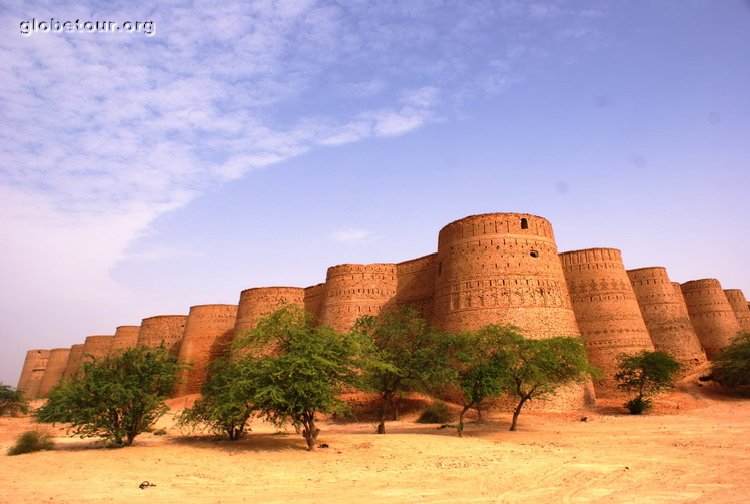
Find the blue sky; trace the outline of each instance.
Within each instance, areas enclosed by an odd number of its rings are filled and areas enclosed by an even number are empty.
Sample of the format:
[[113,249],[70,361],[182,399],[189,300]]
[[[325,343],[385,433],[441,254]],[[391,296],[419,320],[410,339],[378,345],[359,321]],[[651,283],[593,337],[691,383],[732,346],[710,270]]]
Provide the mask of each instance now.
[[[459,217],[480,212],[513,211],[541,214],[552,222],[560,251],[598,246],[622,248],[626,268],[664,265],[675,282],[710,277],[750,294],[747,233],[750,145],[750,3],[737,0],[611,1],[415,1],[323,1],[205,2],[5,2],[0,9],[0,314],[1,320],[0,381],[16,385],[26,349],[65,347],[157,314],[186,314],[191,304],[236,303],[243,288],[271,285],[308,285],[324,281],[327,266],[342,263],[396,262],[435,252],[439,227]],[[155,33],[20,33],[19,23],[30,19],[154,21]]]

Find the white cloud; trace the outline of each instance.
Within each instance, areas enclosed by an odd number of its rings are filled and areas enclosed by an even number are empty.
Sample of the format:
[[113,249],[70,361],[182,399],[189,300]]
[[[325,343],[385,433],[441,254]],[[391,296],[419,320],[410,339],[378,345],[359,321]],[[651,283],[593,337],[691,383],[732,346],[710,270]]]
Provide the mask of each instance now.
[[343,243],[356,244],[369,242],[375,239],[375,236],[369,231],[363,229],[353,228],[342,229],[331,232],[328,236],[330,240]]

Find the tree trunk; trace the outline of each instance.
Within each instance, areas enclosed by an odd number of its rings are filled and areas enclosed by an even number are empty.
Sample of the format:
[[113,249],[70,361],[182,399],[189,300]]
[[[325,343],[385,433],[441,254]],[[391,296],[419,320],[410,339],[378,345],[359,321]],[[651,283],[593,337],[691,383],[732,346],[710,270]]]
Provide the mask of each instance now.
[[471,405],[467,405],[469,406],[464,406],[459,416],[459,419],[457,427],[458,436],[463,438],[464,422],[464,418],[465,414],[471,407]]
[[512,422],[511,426],[509,430],[512,431],[516,431],[517,421],[524,403],[528,400],[528,396],[522,396],[518,404],[513,413]]
[[382,393],[382,404],[380,409],[379,422],[377,433],[380,434],[385,434],[385,421],[389,408],[392,404],[393,394],[388,392]]
[[307,447],[308,451],[313,451],[314,449],[315,442],[320,432],[320,430],[316,428],[315,423],[314,413],[312,414],[304,414],[303,417],[303,436],[307,443]]

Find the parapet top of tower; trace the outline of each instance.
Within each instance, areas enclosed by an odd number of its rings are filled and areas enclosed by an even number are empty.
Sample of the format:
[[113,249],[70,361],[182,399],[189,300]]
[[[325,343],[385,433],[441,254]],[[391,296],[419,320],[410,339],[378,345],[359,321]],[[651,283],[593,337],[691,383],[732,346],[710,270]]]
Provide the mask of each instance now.
[[446,240],[453,241],[485,235],[510,234],[525,234],[546,237],[554,242],[554,236],[551,224],[547,219],[532,214],[522,213],[488,213],[468,216],[454,221],[444,226],[439,233],[439,242]]
[[721,284],[717,279],[711,278],[707,278],[705,279],[701,279],[688,281],[681,284],[683,290],[697,290],[705,288],[714,289],[721,289]]
[[580,264],[607,262],[613,262],[622,263],[622,257],[621,252],[618,248],[596,247],[562,252],[559,254],[565,266]]
[[256,287],[245,289],[241,291],[241,297],[247,293],[258,292],[258,293],[271,292],[275,291],[278,292],[298,292],[304,289],[300,287],[288,286],[267,286],[265,287]]
[[327,269],[327,277],[338,275],[354,273],[380,273],[391,274],[395,273],[396,264],[394,263],[353,264],[350,264],[343,264],[332,266]]

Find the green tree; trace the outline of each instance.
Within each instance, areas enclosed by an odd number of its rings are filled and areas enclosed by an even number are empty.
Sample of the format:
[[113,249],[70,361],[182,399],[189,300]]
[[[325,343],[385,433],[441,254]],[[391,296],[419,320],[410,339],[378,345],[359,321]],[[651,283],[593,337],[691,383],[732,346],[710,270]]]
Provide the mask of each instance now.
[[730,344],[717,355],[712,363],[713,373],[713,378],[720,383],[730,387],[741,388],[750,387],[750,332],[745,332],[739,334],[731,340]]
[[225,435],[231,440],[238,440],[243,436],[255,408],[251,402],[253,393],[250,387],[251,381],[247,368],[242,362],[225,358],[217,358],[210,364],[208,379],[201,391],[201,397],[197,399],[191,408],[186,408],[178,417],[178,425],[194,427],[201,425],[207,426],[213,433]]
[[22,396],[21,392],[7,385],[0,383],[0,416],[8,415],[15,416],[28,413],[28,403]]
[[509,337],[507,333],[513,331],[512,327],[506,326],[488,326],[480,330],[460,334],[456,336],[456,348],[453,365],[456,375],[456,381],[460,388],[463,408],[460,413],[457,428],[458,436],[463,437],[465,414],[472,408],[479,410],[487,400],[500,397],[504,394],[505,390],[503,378],[505,377],[507,364],[503,350],[504,345]]
[[657,351],[653,352],[645,350],[635,354],[619,354],[618,359],[618,366],[619,370],[615,375],[615,379],[618,383],[618,388],[637,395],[624,404],[631,414],[640,414],[649,409],[652,404],[651,397],[668,388],[672,385],[675,376],[682,366],[669,354]]
[[378,414],[378,433],[385,434],[385,421],[390,412],[398,420],[398,410],[396,400],[399,394],[405,391],[433,386],[446,381],[452,375],[449,363],[451,340],[449,336],[432,331],[414,308],[407,306],[398,310],[382,312],[378,317],[367,316],[359,317],[351,333],[363,336],[370,341],[369,354],[365,364],[364,379],[367,387],[377,392],[381,398]]
[[533,399],[545,399],[552,395],[561,386],[575,382],[583,382],[596,373],[596,369],[588,363],[584,346],[580,338],[560,337],[538,340],[525,338],[516,332],[514,327],[491,325],[482,329],[495,338],[500,346],[497,355],[504,365],[503,386],[506,392],[517,397],[518,402],[514,410],[510,430],[516,431],[518,418],[526,402]]
[[70,424],[69,430],[82,437],[102,436],[116,446],[131,445],[136,436],[148,428],[168,410],[164,402],[175,385],[180,367],[176,360],[164,347],[152,348],[136,347],[103,359],[84,363],[80,374],[72,380],[62,382],[50,391],[48,401],[34,413],[39,422],[53,423],[60,422]]
[[[361,341],[355,335],[338,333],[329,327],[313,327],[309,315],[299,308],[287,306],[260,320],[255,329],[251,330],[235,349],[241,353],[244,348],[251,350],[239,361],[248,380],[247,388],[253,393],[249,401],[268,420],[277,425],[291,423],[301,431],[309,450],[313,450],[320,431],[317,427],[317,414],[342,412],[346,405],[337,397],[348,387],[356,386],[360,377],[358,372]],[[264,347],[267,351],[259,352]]]

